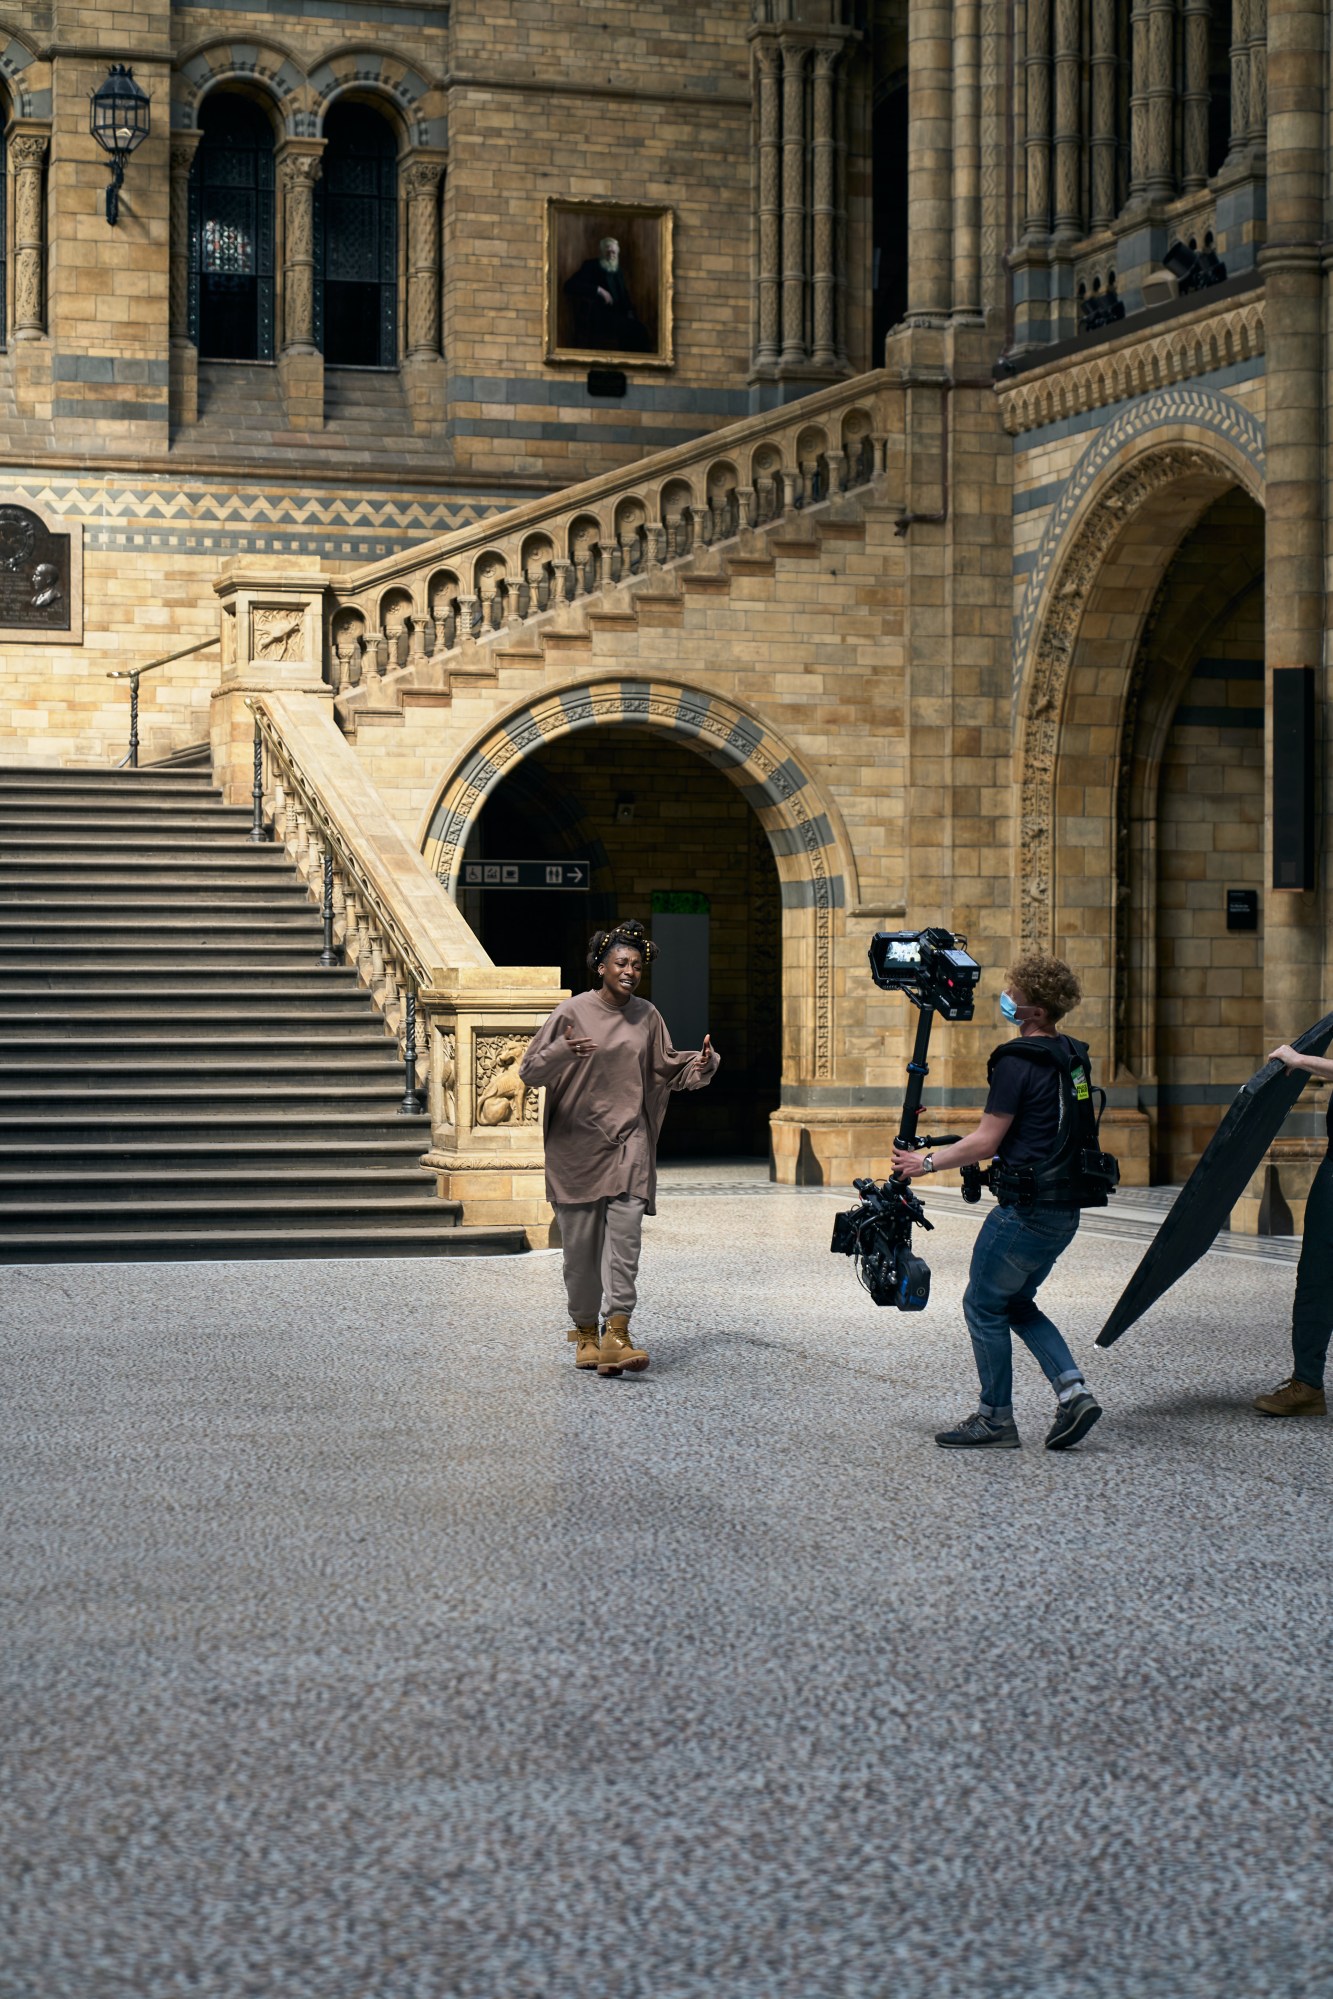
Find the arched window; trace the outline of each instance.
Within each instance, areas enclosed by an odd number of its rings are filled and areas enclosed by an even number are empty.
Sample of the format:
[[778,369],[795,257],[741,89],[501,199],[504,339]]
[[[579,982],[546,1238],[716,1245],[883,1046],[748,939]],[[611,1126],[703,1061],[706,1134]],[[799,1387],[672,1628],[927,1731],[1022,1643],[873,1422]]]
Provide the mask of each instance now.
[[202,357],[241,360],[270,360],[274,351],[274,138],[271,125],[258,104],[235,93],[218,92],[206,99],[199,116],[203,136],[192,166],[190,189],[190,330]]
[[329,366],[395,367],[397,363],[397,146],[392,126],[374,110],[360,103],[335,104],[325,121],[326,146],[322,174],[315,191],[317,285],[316,289],[317,337]]

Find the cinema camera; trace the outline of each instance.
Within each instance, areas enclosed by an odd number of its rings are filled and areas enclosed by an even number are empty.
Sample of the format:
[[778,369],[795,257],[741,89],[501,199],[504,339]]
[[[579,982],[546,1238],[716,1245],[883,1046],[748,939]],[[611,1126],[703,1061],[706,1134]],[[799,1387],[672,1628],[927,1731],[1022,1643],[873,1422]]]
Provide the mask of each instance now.
[[[982,968],[965,950],[966,939],[936,927],[917,932],[877,933],[868,951],[872,977],[881,990],[901,991],[919,1012],[897,1142],[899,1149],[939,1148],[957,1142],[957,1135],[917,1137],[931,1028],[936,1013],[949,1020],[970,1021]],[[853,1182],[861,1203],[835,1218],[831,1250],[852,1257],[858,1278],[876,1304],[913,1312],[924,1309],[929,1299],[930,1271],[925,1261],[912,1252],[912,1227],[933,1228],[907,1181],[897,1173],[881,1184],[864,1177]],[[962,1168],[964,1200],[979,1202],[982,1182],[979,1167]]]

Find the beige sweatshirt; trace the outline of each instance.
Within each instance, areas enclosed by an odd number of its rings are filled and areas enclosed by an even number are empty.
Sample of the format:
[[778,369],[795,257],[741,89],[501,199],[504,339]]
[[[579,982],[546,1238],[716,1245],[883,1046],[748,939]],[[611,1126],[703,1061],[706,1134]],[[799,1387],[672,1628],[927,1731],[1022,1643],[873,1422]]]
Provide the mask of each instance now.
[[[609,1006],[595,989],[572,997],[554,1010],[534,1037],[519,1069],[526,1085],[545,1088],[544,1131],[547,1198],[555,1204],[582,1204],[627,1193],[646,1200],[648,1213],[655,1213],[656,1149],[670,1092],[705,1087],[720,1064],[717,1055],[701,1070],[697,1052],[679,1052],[672,1048],[663,1018],[649,1002],[632,996],[623,1008]],[[593,1054],[581,1057],[570,1051],[564,1028],[595,1042]]]

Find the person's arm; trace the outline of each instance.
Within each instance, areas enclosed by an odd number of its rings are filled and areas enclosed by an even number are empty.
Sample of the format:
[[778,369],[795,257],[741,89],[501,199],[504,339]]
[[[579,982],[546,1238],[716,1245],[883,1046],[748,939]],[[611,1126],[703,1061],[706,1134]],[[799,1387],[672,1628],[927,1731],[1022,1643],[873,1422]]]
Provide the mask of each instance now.
[[1288,1070],[1302,1070],[1313,1076],[1333,1081],[1333,1060],[1299,1052],[1286,1043],[1272,1050],[1266,1060],[1280,1060]]
[[570,1064],[591,1052],[592,1044],[579,1037],[577,1028],[561,1008],[557,1008],[548,1018],[534,1036],[519,1066],[519,1078],[530,1088],[543,1087]]
[[[935,1148],[933,1155],[935,1172],[951,1170],[993,1158],[999,1150],[1013,1121],[1013,1116],[986,1112],[973,1132],[955,1144]],[[909,1178],[922,1175],[927,1153],[919,1151],[903,1151],[895,1147],[893,1154],[894,1170]]]
[[702,1048],[692,1055],[687,1067],[673,1080],[672,1088],[678,1090],[692,1090],[706,1087],[720,1066],[720,1057],[712,1047],[710,1036],[706,1032]]

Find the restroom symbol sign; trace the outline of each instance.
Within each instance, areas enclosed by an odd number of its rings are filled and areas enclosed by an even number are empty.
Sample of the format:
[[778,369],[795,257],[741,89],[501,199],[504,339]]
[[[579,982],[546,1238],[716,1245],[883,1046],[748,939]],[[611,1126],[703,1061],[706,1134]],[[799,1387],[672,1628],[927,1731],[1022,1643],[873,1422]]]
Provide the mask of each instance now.
[[587,860],[468,861],[463,864],[460,886],[466,889],[543,890],[572,891],[586,890],[590,884],[591,869]]

